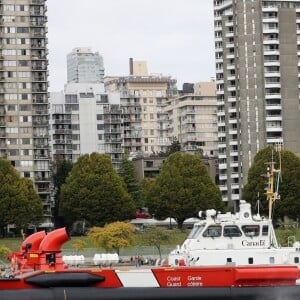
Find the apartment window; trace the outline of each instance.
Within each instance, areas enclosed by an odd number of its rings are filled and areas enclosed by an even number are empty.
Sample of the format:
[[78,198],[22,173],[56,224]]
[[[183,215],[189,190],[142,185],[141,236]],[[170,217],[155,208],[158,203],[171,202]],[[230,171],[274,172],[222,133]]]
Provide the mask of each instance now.
[[24,133],[22,134],[26,133],[24,134],[28,133],[31,133],[32,129],[31,127],[20,127],[19,129],[20,133]]
[[9,149],[8,151],[8,155],[11,156],[18,156],[19,154],[19,150],[17,149]]
[[20,49],[18,50],[17,51],[17,55],[24,56],[30,55],[30,50],[26,49]]
[[17,100],[17,94],[5,94],[4,97],[5,100]]
[[7,105],[7,111],[17,111],[17,105]]
[[5,72],[3,73],[8,75],[6,76],[9,78],[15,78],[17,73],[12,71],[7,71],[9,72]]
[[16,65],[16,61],[12,60],[7,60],[3,62],[4,66],[13,67],[17,66]]
[[31,122],[32,118],[31,120],[31,116],[20,116],[20,122]]
[[14,138],[8,138],[7,140],[7,144],[12,145],[17,145],[18,143],[18,139]]
[[20,78],[27,78],[31,77],[31,72],[18,72],[19,79]]
[[23,177],[26,178],[30,178],[30,172],[23,172]]
[[18,16],[17,15],[16,20],[18,23],[23,23],[28,21],[28,17],[26,16]]
[[5,27],[4,30],[5,33],[15,33],[16,32],[16,28],[14,27]]
[[145,163],[145,167],[149,168],[153,168],[153,166],[154,162],[152,161],[146,161]]
[[15,9],[14,5],[12,4],[7,4],[3,5],[3,10],[6,11],[14,11]]
[[11,134],[17,134],[18,132],[18,128],[16,127],[6,127],[5,130],[6,133]]
[[37,169],[40,170],[48,170],[49,168],[48,161],[37,161]]
[[29,9],[28,5],[16,5],[16,11],[25,11],[23,12],[28,11],[28,7]]
[[25,60],[19,60],[18,62],[18,66],[25,67],[29,66],[29,61]]
[[19,39],[17,39],[17,44],[29,44],[29,39],[21,38]]
[[22,145],[26,144],[26,145],[31,143],[30,138],[23,138],[21,139],[20,140],[20,144],[24,144]]
[[16,40],[15,39],[5,38],[7,39],[3,39],[4,43],[5,44],[10,45],[10,44],[14,45],[16,42]]
[[33,166],[33,161],[29,160],[30,161],[27,161],[23,160],[25,161],[20,161],[20,166],[23,167],[29,167]]
[[12,55],[16,55],[16,50],[14,49],[3,49],[2,53],[4,54],[2,55],[9,55],[7,56]]
[[31,105],[25,105],[21,104],[20,106],[19,104],[19,110],[22,111],[30,111],[31,109]]

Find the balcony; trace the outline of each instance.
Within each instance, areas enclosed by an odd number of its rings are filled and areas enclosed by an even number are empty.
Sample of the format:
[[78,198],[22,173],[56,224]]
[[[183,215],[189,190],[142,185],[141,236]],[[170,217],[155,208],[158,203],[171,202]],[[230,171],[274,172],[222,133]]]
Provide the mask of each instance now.
[[282,108],[281,104],[268,104],[267,102],[266,106],[266,110],[268,111],[272,110],[276,110],[281,111],[282,109]]
[[280,115],[267,115],[266,117],[266,121],[282,121],[282,116]]
[[282,127],[278,126],[267,126],[266,129],[267,132],[282,132]]

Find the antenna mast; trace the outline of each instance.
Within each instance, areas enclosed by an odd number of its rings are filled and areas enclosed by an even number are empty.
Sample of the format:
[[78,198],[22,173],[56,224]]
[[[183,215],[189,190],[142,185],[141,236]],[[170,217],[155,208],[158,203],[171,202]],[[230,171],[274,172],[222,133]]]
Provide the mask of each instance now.
[[[269,203],[269,220],[272,220],[273,204],[274,204],[276,200],[280,199],[280,195],[278,193],[279,185],[279,181],[281,178],[281,155],[282,145],[278,143],[275,147],[275,149],[279,154],[279,169],[275,169],[275,163],[273,157],[273,150],[272,153],[272,161],[268,164],[270,165],[267,169],[268,186],[266,191],[267,199]],[[274,178],[277,173],[276,188],[276,190],[274,190]]]

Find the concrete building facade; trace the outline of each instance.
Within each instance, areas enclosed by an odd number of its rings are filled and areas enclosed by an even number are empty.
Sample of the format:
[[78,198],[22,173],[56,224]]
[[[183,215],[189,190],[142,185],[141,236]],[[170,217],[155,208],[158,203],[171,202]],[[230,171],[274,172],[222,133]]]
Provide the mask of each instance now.
[[1,33],[0,66],[0,157],[6,157],[22,176],[31,179],[43,203],[44,211],[44,220],[43,227],[52,227],[52,218],[53,200],[51,196],[50,179],[50,159],[48,137],[48,87],[47,30],[46,24],[47,20],[46,13],[47,9],[45,0],[1,0],[0,5],[0,29]]
[[[170,140],[168,134],[168,128],[169,122],[167,113],[164,109],[170,100],[177,96],[176,80],[166,76],[154,75],[145,75],[147,68],[143,62],[140,67],[132,68],[133,75],[120,77],[105,77],[105,86],[108,92],[119,92],[123,118],[122,122],[123,126],[123,149],[134,155],[144,155],[148,156],[162,152],[165,152],[170,144]],[[143,76],[134,74],[133,70],[138,70],[138,74],[143,71]]]
[[118,93],[105,93],[103,84],[73,83],[65,84],[65,92],[55,93],[51,93],[50,104],[50,132],[52,137],[51,144],[53,159],[57,161],[65,159],[76,162],[80,155],[87,154],[91,154],[92,152],[105,153],[109,155],[116,169],[118,168],[122,158],[122,143],[120,98]]
[[300,0],[284,1],[274,0],[270,1],[254,0],[214,0],[216,77],[218,108],[218,137],[220,185],[224,201],[228,201],[232,204],[240,199],[243,186],[247,181],[247,174],[256,153],[268,145],[282,144],[288,149],[300,155],[300,131],[297,129],[300,125],[299,96],[300,26]]
[[206,157],[216,157],[217,155],[218,132],[217,121],[217,104],[215,86],[215,81],[210,82],[201,82],[193,84],[193,93],[184,93],[180,96],[170,101],[164,110],[167,112],[168,126],[168,137],[177,137],[177,138],[181,145],[182,151],[194,153],[195,152],[201,152]]

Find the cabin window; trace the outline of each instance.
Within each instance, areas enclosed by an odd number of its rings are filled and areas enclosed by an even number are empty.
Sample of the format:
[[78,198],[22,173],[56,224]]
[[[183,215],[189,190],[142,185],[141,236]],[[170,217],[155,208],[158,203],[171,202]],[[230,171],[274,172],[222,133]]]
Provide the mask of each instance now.
[[264,236],[268,236],[269,225],[268,227],[268,225],[264,225],[262,228],[262,235]]
[[252,237],[260,236],[259,235],[260,228],[259,225],[243,225],[242,228],[243,233],[244,231],[245,236]]
[[299,261],[299,257],[294,257],[294,263],[297,263],[298,265]]
[[222,228],[221,226],[217,225],[211,225],[210,227],[209,225],[203,234],[203,237],[219,237],[221,236]]
[[188,239],[193,239],[197,238],[202,231],[203,231],[204,227],[204,225],[195,225],[191,231],[188,237]]
[[232,258],[227,258],[227,263],[232,263]]
[[248,264],[253,264],[253,260],[254,262],[253,257],[249,257],[248,260]]
[[275,258],[273,257],[269,257],[269,262],[270,264],[274,264],[275,262]]
[[238,226],[234,225],[226,225],[225,227],[224,225],[224,229],[223,236],[226,237],[239,237],[243,234],[242,233],[239,228]]

